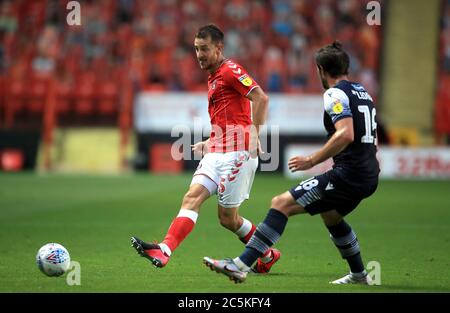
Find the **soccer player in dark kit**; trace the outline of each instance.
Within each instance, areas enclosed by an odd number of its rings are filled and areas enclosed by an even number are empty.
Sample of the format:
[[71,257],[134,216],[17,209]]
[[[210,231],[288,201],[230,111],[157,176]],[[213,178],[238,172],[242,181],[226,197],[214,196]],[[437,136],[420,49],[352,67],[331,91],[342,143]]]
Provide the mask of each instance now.
[[224,274],[237,283],[245,281],[252,265],[265,251],[279,240],[290,216],[305,213],[312,215],[320,214],[333,242],[350,267],[350,273],[329,283],[336,284],[371,284],[371,280],[365,269],[356,235],[351,226],[344,220],[345,216],[354,210],[363,199],[372,195],[377,188],[379,171],[379,166],[376,156],[377,149],[375,111],[372,98],[361,84],[348,80],[349,57],[338,41],[320,49],[315,56],[318,73],[324,88],[324,123],[329,139],[321,149],[308,156],[297,156],[290,159],[288,165],[292,172],[307,170],[332,157],[334,162],[333,168],[322,174],[303,181],[288,191],[273,198],[270,209],[264,221],[259,225],[240,256],[233,259],[215,260],[206,256],[203,260],[204,264],[220,273]]

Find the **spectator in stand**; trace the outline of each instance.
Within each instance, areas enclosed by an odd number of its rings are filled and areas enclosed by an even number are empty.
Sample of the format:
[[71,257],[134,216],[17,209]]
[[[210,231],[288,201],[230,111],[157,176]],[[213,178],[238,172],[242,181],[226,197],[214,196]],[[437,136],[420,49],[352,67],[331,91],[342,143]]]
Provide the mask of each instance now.
[[[107,76],[131,62],[130,68],[139,88],[162,88],[166,90],[189,91],[202,90],[205,82],[201,71],[191,62],[193,54],[191,41],[194,36],[190,30],[206,23],[213,22],[221,26],[227,34],[226,54],[247,65],[248,69],[266,90],[277,92],[319,92],[315,69],[310,66],[313,53],[319,46],[336,39],[340,40],[355,62],[351,65],[355,80],[365,81],[370,92],[375,96],[377,92],[376,84],[379,64],[380,28],[366,26],[364,11],[368,0],[256,0],[252,1],[238,0],[216,0],[212,6],[206,0],[157,0],[153,1],[137,0],[84,1],[81,7],[83,27],[68,26],[63,16],[67,12],[66,1],[34,1],[30,3],[22,1],[1,1],[0,6],[0,63],[5,73],[13,72],[19,59],[38,69],[55,68],[54,62],[60,62],[68,73],[72,73],[74,81],[80,77],[80,67],[93,70],[106,61]],[[52,51],[50,56],[35,48],[34,41],[51,39]],[[443,66],[450,67],[449,36],[442,35],[445,42]],[[181,65],[189,75],[174,76]],[[443,20],[445,25],[449,25],[448,18]]]

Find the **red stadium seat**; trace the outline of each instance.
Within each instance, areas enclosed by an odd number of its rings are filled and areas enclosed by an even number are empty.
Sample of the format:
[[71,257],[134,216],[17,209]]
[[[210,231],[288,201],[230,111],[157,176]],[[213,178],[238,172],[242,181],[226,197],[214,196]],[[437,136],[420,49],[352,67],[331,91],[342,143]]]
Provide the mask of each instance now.
[[163,92],[168,90],[167,86],[166,84],[158,83],[152,83],[150,84],[146,84],[144,88],[145,88],[146,91],[159,92]]
[[206,83],[200,83],[193,85],[190,89],[190,91],[195,92],[205,92],[207,91],[207,87]]
[[15,111],[17,111],[23,108],[25,98],[26,94],[25,84],[21,81],[14,81],[10,84],[10,88],[9,92],[10,96],[9,98],[10,104],[13,104],[14,110]]
[[45,105],[48,86],[47,80],[41,79],[33,79],[28,94],[26,107],[29,112],[38,113],[42,112]]
[[6,90],[5,95],[6,93],[5,106],[5,118],[6,126],[9,127],[13,126],[14,122],[15,114],[23,110],[26,97],[26,91],[24,82],[20,80],[15,80],[5,85]]
[[75,89],[74,101],[75,103],[75,112],[78,114],[83,116],[90,115],[94,113],[94,85],[92,81],[83,79],[79,81]]
[[100,84],[98,94],[98,105],[99,113],[103,115],[110,115],[116,113],[118,110],[118,91],[117,86],[114,82],[108,81]]
[[[6,94],[6,87],[4,86],[5,82],[5,78],[4,77],[0,75],[0,117],[3,117],[4,113],[5,104]],[[0,119],[0,126],[2,122]]]
[[56,112],[59,114],[65,114],[69,112],[71,108],[72,89],[71,85],[67,83],[57,82],[56,89]]

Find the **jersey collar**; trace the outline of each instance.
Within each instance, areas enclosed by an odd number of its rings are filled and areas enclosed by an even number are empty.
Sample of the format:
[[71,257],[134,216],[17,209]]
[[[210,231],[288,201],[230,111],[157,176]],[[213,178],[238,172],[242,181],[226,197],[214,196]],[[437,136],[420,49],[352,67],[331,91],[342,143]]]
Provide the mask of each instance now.
[[226,58],[224,58],[215,71],[209,75],[211,76],[215,75],[225,62],[229,60]]

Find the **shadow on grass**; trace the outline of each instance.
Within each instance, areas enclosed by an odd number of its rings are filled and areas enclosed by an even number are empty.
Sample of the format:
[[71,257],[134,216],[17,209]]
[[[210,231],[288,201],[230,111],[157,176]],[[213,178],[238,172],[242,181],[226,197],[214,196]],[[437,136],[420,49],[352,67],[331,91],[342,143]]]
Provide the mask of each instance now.
[[269,277],[275,278],[277,277],[284,278],[288,277],[298,279],[312,279],[317,278],[322,280],[323,279],[327,281],[327,283],[330,279],[330,274],[326,273],[304,273],[278,272],[273,272],[275,273],[262,274],[250,273],[249,275],[252,277],[262,277],[260,278]]
[[450,292],[450,287],[436,286],[421,286],[399,285],[391,285],[383,284],[380,286],[373,286],[377,288],[390,290],[393,292],[397,291],[398,292],[431,292],[429,293],[438,292]]
[[[407,293],[411,292],[438,293],[450,293],[450,286],[420,286],[402,285],[386,284],[382,284],[379,286],[369,286],[355,285],[356,286],[366,288],[363,292],[368,292]],[[251,274],[251,276],[256,277],[292,277],[296,279],[302,280],[302,278],[307,279],[315,279],[324,280],[327,286],[333,286],[328,284],[328,282],[339,277],[334,277],[328,273],[306,273],[274,272],[276,273],[260,274]],[[340,285],[345,288],[353,285],[347,285],[349,286]],[[335,290],[338,292],[340,290]],[[335,287],[339,288],[339,286]],[[362,290],[358,290],[359,292]]]

